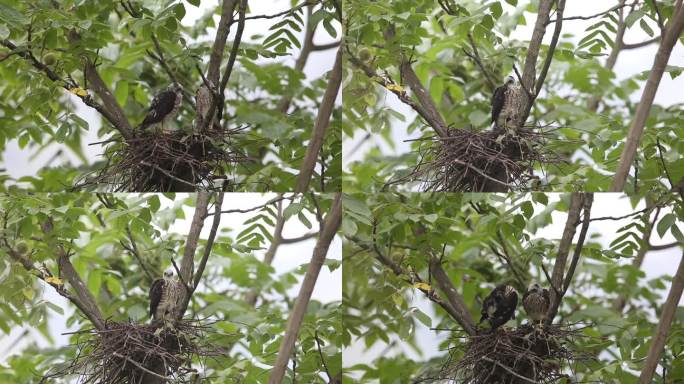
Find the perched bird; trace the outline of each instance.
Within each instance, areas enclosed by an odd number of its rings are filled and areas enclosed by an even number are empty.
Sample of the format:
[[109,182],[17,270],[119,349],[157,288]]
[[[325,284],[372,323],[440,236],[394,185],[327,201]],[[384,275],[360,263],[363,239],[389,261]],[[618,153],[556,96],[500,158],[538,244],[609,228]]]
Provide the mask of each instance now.
[[163,277],[154,281],[151,286],[149,294],[150,304],[150,316],[155,320],[161,320],[165,323],[173,320],[175,314],[178,310],[184,287],[182,283],[175,277],[173,269],[167,269],[164,273]]
[[[195,98],[197,115],[196,120],[196,129],[202,126],[207,117],[212,101],[213,97],[211,88],[214,88],[213,83],[209,80],[207,80],[207,84],[203,84],[197,89]],[[206,126],[210,129],[212,128],[213,122],[209,122]]]
[[497,328],[512,319],[515,319],[515,311],[518,301],[518,293],[512,286],[501,284],[496,287],[485,299],[482,306],[480,324],[485,320],[488,320],[492,328]]
[[520,104],[523,102],[524,95],[520,86],[516,84],[516,79],[512,76],[507,76],[505,84],[495,89],[491,99],[491,121],[494,125],[494,127],[502,129],[515,128],[518,118]]
[[538,283],[534,283],[525,293],[523,296],[523,306],[529,317],[532,321],[541,323],[546,319],[548,310],[550,305],[550,298],[548,289],[542,289]]
[[179,110],[182,100],[182,90],[179,84],[174,83],[158,94],[156,94],[152,101],[147,114],[144,119],[139,128],[142,129],[154,124],[161,123],[161,128],[162,132],[165,132],[165,123],[168,124],[175,117]]

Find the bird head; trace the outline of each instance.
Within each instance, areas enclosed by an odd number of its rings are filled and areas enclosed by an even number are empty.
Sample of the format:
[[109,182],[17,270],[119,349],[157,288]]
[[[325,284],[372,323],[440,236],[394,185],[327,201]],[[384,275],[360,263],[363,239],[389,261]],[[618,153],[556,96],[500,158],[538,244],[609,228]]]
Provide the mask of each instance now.
[[508,76],[506,79],[505,84],[509,84],[508,85],[516,83],[515,82],[515,78],[512,76]]
[[534,283],[529,287],[529,291],[540,292],[542,291],[541,287],[538,283]]
[[174,83],[171,84],[168,89],[173,91],[177,93],[177,92],[181,92],[182,88],[180,85],[180,84],[174,82]]
[[164,277],[165,279],[169,279],[173,277],[174,275],[174,270],[170,268],[164,272]]

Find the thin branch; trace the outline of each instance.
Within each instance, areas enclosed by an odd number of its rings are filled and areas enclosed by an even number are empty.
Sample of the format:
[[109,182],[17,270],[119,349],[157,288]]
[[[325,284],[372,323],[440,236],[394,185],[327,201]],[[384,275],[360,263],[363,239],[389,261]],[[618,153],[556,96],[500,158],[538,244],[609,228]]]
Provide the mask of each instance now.
[[280,242],[282,243],[280,244],[291,244],[307,240],[314,238],[319,235],[319,232],[311,232],[313,233],[308,233],[304,235],[293,238],[282,238]]
[[473,51],[472,55],[464,49],[464,53],[470,57],[478,66],[481,70],[484,76],[486,81],[490,87],[492,91],[497,87],[497,82],[492,79],[491,75],[484,65],[478,51],[477,46],[475,42],[471,31],[468,31],[467,37]]
[[673,278],[671,287],[665,303],[661,309],[660,318],[655,334],[652,340],[646,360],[640,376],[640,383],[645,384],[652,383],[655,372],[662,353],[680,300],[684,289],[684,253],[680,260],[679,266]]
[[476,327],[465,303],[462,297],[455,288],[448,276],[442,267],[439,258],[433,256],[430,260],[430,267],[434,277],[440,289],[447,299],[452,308],[454,308],[459,317],[455,319],[464,329],[468,334],[473,335],[476,333]]
[[229,34],[233,18],[233,11],[238,0],[223,0],[221,11],[221,15],[210,55],[207,78],[211,83],[215,85],[219,84],[219,78],[221,62],[222,60],[227,38]]
[[126,245],[121,239],[120,244],[134,256],[148,278],[152,282],[155,278],[147,268],[138,250],[138,248],[133,235],[130,229],[130,225],[127,225],[126,230],[127,235],[131,246]]
[[[638,2],[636,1],[631,4],[619,4],[607,10],[593,15],[587,16],[580,16],[562,17],[562,14],[557,15],[564,21],[579,20],[589,20],[594,18],[601,17],[615,11],[627,6],[632,6]],[[558,20],[557,19],[553,19],[548,21],[547,25],[554,23]]]
[[317,329],[314,333],[314,339],[316,343],[319,356],[325,372],[330,383],[333,379],[333,378],[330,373],[328,366],[324,358],[321,347],[321,340],[319,339]]
[[629,171],[634,161],[650,110],[653,104],[654,99],[672,50],[678,39],[684,29],[684,8],[682,5],[682,0],[677,0],[677,2],[671,19],[664,31],[664,36],[660,44],[654,60],[654,62],[639,102],[621,155],[619,164],[614,177],[610,191],[615,192],[620,192],[624,190]]
[[[181,262],[181,266],[180,275],[185,282],[191,282],[193,276],[194,260],[195,254],[199,239],[200,234],[206,217],[209,199],[209,193],[205,191],[201,191],[196,194],[196,205],[193,218],[185,245],[184,253]],[[191,297],[191,292],[186,290],[181,301],[182,305],[176,315],[176,319],[181,319],[187,307]]]
[[334,65],[331,71],[327,86],[319,108],[315,123],[312,132],[312,136],[309,142],[305,156],[300,169],[295,188],[295,194],[304,193],[307,189],[314,171],[318,155],[321,150],[325,136],[340,88],[342,75],[342,49],[340,48],[337,52]]
[[546,323],[550,325],[558,310],[562,296],[562,292],[557,292],[561,290],[565,273],[565,268],[570,248],[578,225],[580,221],[580,213],[584,205],[585,195],[581,193],[572,193],[570,196],[570,202],[567,219],[561,240],[559,246],[552,274],[552,286],[554,289],[551,293],[551,304],[547,314]]
[[[251,208],[243,209],[234,209],[226,210],[219,212],[222,214],[243,213],[247,213],[262,209],[268,206],[276,203],[283,200],[291,200],[293,197],[286,197],[281,193],[276,197],[270,200],[265,203]],[[217,213],[209,213],[208,216],[213,215]]]
[[558,42],[562,27],[562,17],[564,10],[566,0],[558,0],[557,2],[556,13],[559,19],[555,24],[554,32],[549,46],[545,60],[543,64],[542,69],[537,79],[535,93],[535,98],[539,95],[547,75],[551,63],[553,59],[554,52]]
[[563,288],[563,297],[568,289],[574,275],[575,271],[587,233],[590,222],[590,217],[593,200],[593,193],[584,194],[583,209],[583,218],[579,236],[575,246],[572,260],[564,281]]
[[330,210],[326,217],[321,235],[314,249],[310,263],[304,278],[287,326],[286,331],[280,346],[278,354],[269,379],[269,384],[281,384],[287,368],[287,363],[291,355],[309,302],[319,274],[327,255],[328,249],[341,223],[342,215],[341,192],[337,192]]
[[[76,94],[86,105],[96,110],[118,130],[124,139],[129,139],[132,135],[132,129],[119,106],[119,111],[112,110],[112,105],[104,101],[105,105],[100,104],[94,100],[90,94],[82,95]],[[45,64],[41,62],[26,48],[18,48],[15,44],[8,40],[2,40],[0,43],[31,63],[32,66],[45,73],[48,78],[70,92],[74,89],[82,89],[71,77],[67,80],[63,79]],[[86,64],[85,70],[87,79],[91,82],[92,87],[96,94],[102,98],[103,94],[106,97],[108,102],[112,101],[107,95],[107,91],[112,96],[91,64]]]
[[623,43],[622,45],[622,49],[628,50],[632,49],[636,49],[640,48],[659,42],[662,36],[659,35],[648,40],[642,42],[630,44],[628,43]]
[[220,213],[225,193],[222,192],[215,195],[215,212],[211,229],[204,249],[204,253],[196,271],[192,288],[192,293],[196,290],[202,277],[206,264],[211,253],[212,249],[220,222],[221,215]]

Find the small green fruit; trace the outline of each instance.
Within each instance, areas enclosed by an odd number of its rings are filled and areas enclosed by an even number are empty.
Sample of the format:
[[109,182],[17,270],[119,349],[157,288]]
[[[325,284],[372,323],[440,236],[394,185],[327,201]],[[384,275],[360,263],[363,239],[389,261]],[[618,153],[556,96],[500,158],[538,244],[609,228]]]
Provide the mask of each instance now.
[[371,59],[371,55],[370,50],[366,48],[362,48],[359,52],[359,57],[361,61],[366,62],[370,60]]
[[16,250],[19,254],[23,255],[27,253],[28,252],[28,248],[27,244],[23,241],[20,241],[16,246]]
[[54,65],[56,61],[56,56],[52,53],[47,53],[43,58],[44,63],[47,65]]

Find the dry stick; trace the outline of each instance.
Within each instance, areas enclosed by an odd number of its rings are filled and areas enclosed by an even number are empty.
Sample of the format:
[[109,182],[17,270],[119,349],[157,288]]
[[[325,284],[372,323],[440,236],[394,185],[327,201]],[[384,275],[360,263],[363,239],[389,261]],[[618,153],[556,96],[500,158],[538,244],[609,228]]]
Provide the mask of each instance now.
[[552,288],[551,295],[551,304],[547,314],[546,324],[551,324],[558,310],[560,303],[562,292],[558,292],[562,289],[563,278],[565,273],[565,268],[569,252],[576,230],[576,228],[580,221],[580,213],[583,206],[584,196],[582,193],[571,193],[568,215],[556,258],[551,279]]
[[636,110],[634,119],[630,129],[610,191],[615,192],[623,191],[629,171],[633,163],[640,140],[661,79],[674,45],[684,29],[684,6],[682,6],[682,0],[678,0],[675,7],[672,18],[666,27],[663,33],[664,36],[659,47],[651,70],[639,103]]
[[326,257],[328,249],[340,225],[342,216],[341,199],[341,193],[337,192],[331,209],[326,218],[321,235],[314,249],[312,257],[297,298],[287,326],[286,332],[281,343],[276,361],[269,379],[269,384],[280,384],[283,380],[287,366],[287,362],[292,354],[299,330],[315,285],[318,276]]
[[[181,262],[181,278],[186,282],[191,282],[193,276],[194,258],[200,235],[207,213],[209,198],[210,194],[206,191],[202,191],[197,193],[196,207],[187,238],[184,253]],[[180,320],[186,310],[192,293],[186,289],[183,294],[182,306],[176,314],[176,319]]]
[[340,47],[337,52],[334,65],[330,74],[328,84],[325,91],[313,129],[311,138],[300,170],[295,189],[296,194],[306,192],[315,167],[318,155],[322,147],[325,136],[340,87],[342,75],[342,48]]
[[204,249],[204,253],[194,277],[194,281],[192,287],[192,292],[194,292],[198,286],[203,273],[214,243],[220,221],[221,215],[220,213],[224,196],[223,190],[221,193],[216,194],[215,203],[215,212],[212,225],[208,239]]
[[456,320],[465,330],[468,334],[473,335],[476,333],[476,328],[473,320],[463,299],[454,286],[446,273],[442,267],[439,258],[433,256],[430,260],[430,267],[440,289],[443,292],[451,306],[455,309],[459,317]]
[[640,376],[640,384],[652,383],[656,368],[661,357],[665,343],[667,339],[676,310],[684,289],[684,254],[683,254],[676,273],[673,278],[671,287],[665,303],[662,308],[659,322]]

